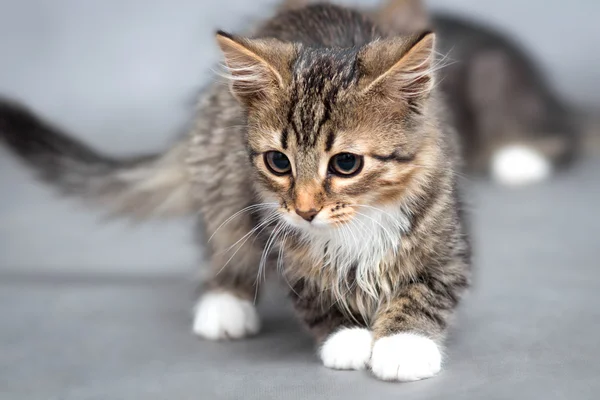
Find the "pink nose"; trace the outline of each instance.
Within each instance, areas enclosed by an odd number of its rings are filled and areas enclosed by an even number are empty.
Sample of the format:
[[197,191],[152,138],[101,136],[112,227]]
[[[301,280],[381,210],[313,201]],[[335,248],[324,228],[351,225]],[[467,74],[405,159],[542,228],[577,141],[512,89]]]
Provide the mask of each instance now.
[[295,210],[298,215],[304,219],[309,222],[311,222],[319,212],[321,210],[313,209],[315,208],[306,211],[304,211],[297,209]]

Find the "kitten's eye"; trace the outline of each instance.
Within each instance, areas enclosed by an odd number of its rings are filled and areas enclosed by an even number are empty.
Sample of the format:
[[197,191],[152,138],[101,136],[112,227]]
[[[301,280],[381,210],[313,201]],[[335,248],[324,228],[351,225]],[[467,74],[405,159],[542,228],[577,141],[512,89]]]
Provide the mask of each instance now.
[[269,169],[272,173],[279,176],[288,174],[291,170],[291,165],[289,160],[286,155],[280,152],[276,151],[272,151],[265,153],[265,163]]
[[361,169],[363,164],[363,160],[362,156],[357,155],[349,153],[341,153],[336,155],[331,159],[330,164],[330,172],[340,176],[344,176],[346,177],[356,175]]

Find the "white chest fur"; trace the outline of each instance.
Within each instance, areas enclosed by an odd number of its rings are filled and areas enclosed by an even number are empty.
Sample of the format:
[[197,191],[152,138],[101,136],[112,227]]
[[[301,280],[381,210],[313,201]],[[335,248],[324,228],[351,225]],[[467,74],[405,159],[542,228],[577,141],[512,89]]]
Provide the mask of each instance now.
[[[323,263],[324,268],[332,270],[337,280],[333,287],[335,297],[343,302],[345,294],[352,288],[359,289],[373,299],[380,299],[381,283],[379,279],[383,262],[386,258],[395,256],[400,247],[403,234],[409,230],[410,222],[405,213],[399,208],[391,209],[383,209],[367,207],[361,207],[355,218],[348,223],[321,232],[311,233],[308,237],[311,256],[316,263]],[[348,277],[354,277],[353,282],[349,282]]]

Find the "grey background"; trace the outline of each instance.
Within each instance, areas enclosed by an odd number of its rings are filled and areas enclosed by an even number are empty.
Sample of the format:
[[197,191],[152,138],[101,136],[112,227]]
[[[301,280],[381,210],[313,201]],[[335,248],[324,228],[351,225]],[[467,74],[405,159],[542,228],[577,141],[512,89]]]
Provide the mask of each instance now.
[[[470,182],[478,271],[476,288],[462,309],[450,341],[448,367],[438,379],[407,385],[377,383],[365,373],[338,373],[319,367],[310,342],[284,307],[271,300],[262,305],[266,332],[254,340],[234,344],[197,342],[189,333],[189,309],[193,299],[193,278],[201,263],[191,243],[190,221],[154,222],[137,227],[118,221],[100,225],[98,213],[54,196],[51,191],[35,184],[26,170],[0,149],[0,399],[99,399],[232,398],[339,398],[509,398],[592,399],[600,391],[597,340],[600,329],[599,239],[600,161],[584,160],[575,170],[543,185],[516,191],[494,187],[486,182]],[[0,94],[15,96],[101,150],[123,154],[160,148],[185,126],[192,113],[194,92],[209,79],[217,54],[211,35],[216,28],[237,31],[270,11],[271,1],[93,0],[1,0],[0,5]],[[591,106],[600,104],[600,62],[599,47],[598,1],[515,0],[431,0],[432,6],[469,14],[516,34],[541,63],[559,91],[573,103]]]

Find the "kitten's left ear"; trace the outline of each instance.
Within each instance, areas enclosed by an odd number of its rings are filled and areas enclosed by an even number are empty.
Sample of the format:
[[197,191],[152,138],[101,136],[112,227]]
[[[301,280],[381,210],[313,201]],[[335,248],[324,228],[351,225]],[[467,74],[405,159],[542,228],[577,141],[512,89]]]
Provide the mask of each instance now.
[[224,55],[232,92],[240,101],[248,105],[258,100],[263,100],[274,94],[279,89],[284,88],[291,78],[291,67],[296,55],[296,51],[293,44],[273,39],[249,39],[232,35],[219,31],[217,35],[217,42]]
[[359,84],[363,87],[363,92],[371,95],[380,96],[385,99],[400,101],[405,101],[411,104],[428,97],[434,85],[433,64],[435,60],[435,34],[429,32],[402,38],[385,39],[367,45],[359,55],[362,77]]

